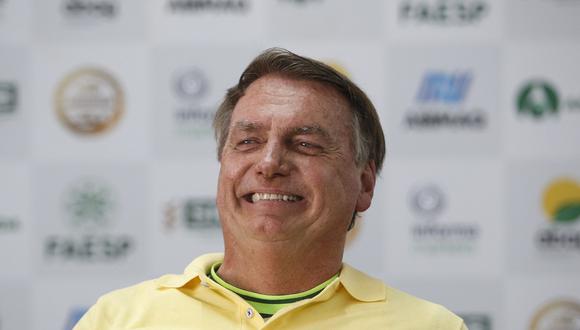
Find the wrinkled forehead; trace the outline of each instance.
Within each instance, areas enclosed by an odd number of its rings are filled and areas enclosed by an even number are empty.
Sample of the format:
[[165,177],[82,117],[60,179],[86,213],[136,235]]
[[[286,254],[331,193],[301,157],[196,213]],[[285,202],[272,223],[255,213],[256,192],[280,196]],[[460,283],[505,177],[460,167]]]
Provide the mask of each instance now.
[[275,76],[267,76],[259,79],[249,86],[245,93],[237,103],[233,111],[230,123],[230,129],[249,131],[262,130],[266,128],[281,127],[298,132],[330,133],[334,130],[347,128],[351,127],[352,115],[349,105],[345,97],[327,85],[317,82],[291,79]]
[[[316,123],[304,124],[299,124],[295,126],[290,125],[286,125],[286,123],[281,123],[280,125],[276,125],[275,129],[279,130],[283,134],[288,136],[305,135],[320,137],[326,140],[334,140],[334,138],[330,132],[324,127]],[[241,120],[233,123],[232,128],[233,132],[247,133],[251,134],[255,133],[262,134],[272,129],[272,125],[246,120]]]

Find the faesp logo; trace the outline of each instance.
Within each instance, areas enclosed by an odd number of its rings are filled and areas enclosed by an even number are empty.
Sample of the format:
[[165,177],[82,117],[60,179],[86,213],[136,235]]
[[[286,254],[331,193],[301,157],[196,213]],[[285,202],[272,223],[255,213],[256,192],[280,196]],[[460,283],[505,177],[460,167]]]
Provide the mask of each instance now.
[[177,226],[190,230],[199,230],[220,228],[220,223],[216,205],[215,198],[183,198],[179,199],[174,199],[167,203],[164,209],[163,220],[164,227],[167,231],[171,231],[175,230]]
[[16,84],[12,82],[6,82],[0,81],[0,118],[5,115],[11,114],[15,112],[18,104],[18,90]]
[[490,10],[488,2],[479,0],[440,0],[436,1],[414,0],[409,0],[400,2],[398,13],[398,21],[405,24],[412,23],[419,25],[444,26],[459,26],[474,25],[481,22]]
[[487,123],[487,118],[484,112],[479,109],[468,109],[462,105],[467,97],[473,78],[472,72],[464,71],[450,73],[438,71],[428,71],[424,75],[420,86],[416,96],[416,105],[409,109],[408,113],[405,117],[405,122],[408,127],[412,129],[434,129],[443,127],[452,128],[462,128],[481,129],[485,127]]
[[112,189],[102,180],[95,178],[83,178],[69,187],[64,196],[62,205],[66,215],[66,222],[71,232],[67,234],[51,235],[46,239],[44,249],[45,255],[51,260],[101,262],[112,261],[125,258],[133,249],[134,241],[130,236],[121,234],[111,233],[109,229],[114,223],[118,206],[116,202],[117,199]]
[[574,230],[573,224],[577,222],[580,217],[580,186],[577,182],[570,178],[559,178],[550,183],[543,193],[542,204],[544,212],[551,225],[547,228],[541,229],[537,235],[537,243],[539,247],[545,250],[554,251],[571,250],[580,251],[580,230]]
[[529,327],[530,330],[572,330],[580,328],[580,304],[573,300],[555,300],[544,305],[534,314]]
[[60,83],[56,89],[54,103],[56,113],[61,122],[69,129],[75,133],[83,135],[93,135],[105,132],[113,127],[120,119],[123,113],[124,99],[121,87],[115,78],[107,72],[98,68],[89,67],[76,70],[67,75]]
[[418,219],[416,223],[410,227],[410,232],[414,251],[431,254],[444,253],[459,253],[472,252],[475,248],[480,235],[480,229],[476,224],[466,223],[458,223],[440,222],[438,219],[445,209],[447,205],[446,198],[443,192],[437,185],[431,184],[425,184],[411,191],[409,198],[409,204],[412,211],[417,215]]
[[193,67],[180,70],[173,75],[172,85],[175,97],[174,124],[174,129],[178,135],[201,137],[208,137],[212,136],[212,122],[217,110],[217,105],[207,106],[203,105],[208,94],[210,85],[207,77],[200,69]]
[[168,7],[171,12],[178,13],[178,12],[185,13],[214,12],[233,13],[243,13],[249,10],[250,4],[248,0],[168,0]]

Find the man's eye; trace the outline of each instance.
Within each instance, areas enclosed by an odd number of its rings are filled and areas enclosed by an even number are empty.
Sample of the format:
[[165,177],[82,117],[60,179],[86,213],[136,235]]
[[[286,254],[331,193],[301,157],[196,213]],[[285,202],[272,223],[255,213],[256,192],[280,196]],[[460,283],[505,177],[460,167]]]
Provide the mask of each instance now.
[[238,150],[249,150],[255,147],[259,142],[257,139],[247,138],[249,139],[242,139],[237,142],[235,148]]
[[317,154],[321,152],[322,151],[322,147],[316,144],[305,141],[300,141],[296,143],[297,148],[302,152],[309,154]]

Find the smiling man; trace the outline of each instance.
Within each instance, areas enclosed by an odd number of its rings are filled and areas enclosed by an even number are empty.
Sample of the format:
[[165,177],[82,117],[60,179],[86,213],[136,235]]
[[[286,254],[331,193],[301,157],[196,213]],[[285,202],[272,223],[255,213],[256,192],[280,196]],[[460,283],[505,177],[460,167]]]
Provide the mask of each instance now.
[[405,294],[343,263],[342,258],[347,233],[353,226],[357,213],[367,210],[371,204],[376,176],[381,168],[385,151],[383,132],[375,108],[361,89],[348,79],[325,64],[281,49],[270,49],[261,54],[246,68],[237,85],[229,90],[214,119],[220,164],[217,201],[225,245],[224,254],[205,255],[194,260],[181,275],[168,275],[105,295],[86,314],[75,329],[377,329],[409,330],[426,329],[456,330],[466,329],[462,320],[441,306]]

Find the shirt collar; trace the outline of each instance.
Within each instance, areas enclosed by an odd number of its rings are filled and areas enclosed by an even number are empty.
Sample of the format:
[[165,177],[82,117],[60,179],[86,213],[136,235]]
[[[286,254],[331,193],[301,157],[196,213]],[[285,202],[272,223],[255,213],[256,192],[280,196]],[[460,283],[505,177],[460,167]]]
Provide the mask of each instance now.
[[214,253],[212,254],[205,254],[193,260],[186,268],[183,274],[169,274],[162,276],[155,281],[160,287],[169,288],[179,288],[184,286],[193,280],[201,277],[205,277],[207,273],[209,273],[211,266],[215,263],[223,260],[223,253]]
[[339,278],[342,285],[351,296],[359,301],[368,302],[381,301],[386,299],[386,292],[387,290],[385,284],[379,280],[369,276],[345,263],[343,265]]
[[[339,281],[349,294],[354,298],[360,301],[367,302],[386,300],[386,287],[382,281],[371,277],[361,272],[345,263],[344,263],[340,274]],[[186,268],[183,274],[179,275],[171,274],[165,275],[155,280],[160,287],[171,288],[178,288],[182,287],[193,280],[202,277],[202,280],[210,270],[211,266],[217,262],[223,261],[223,253],[214,253],[200,256],[190,263]]]

